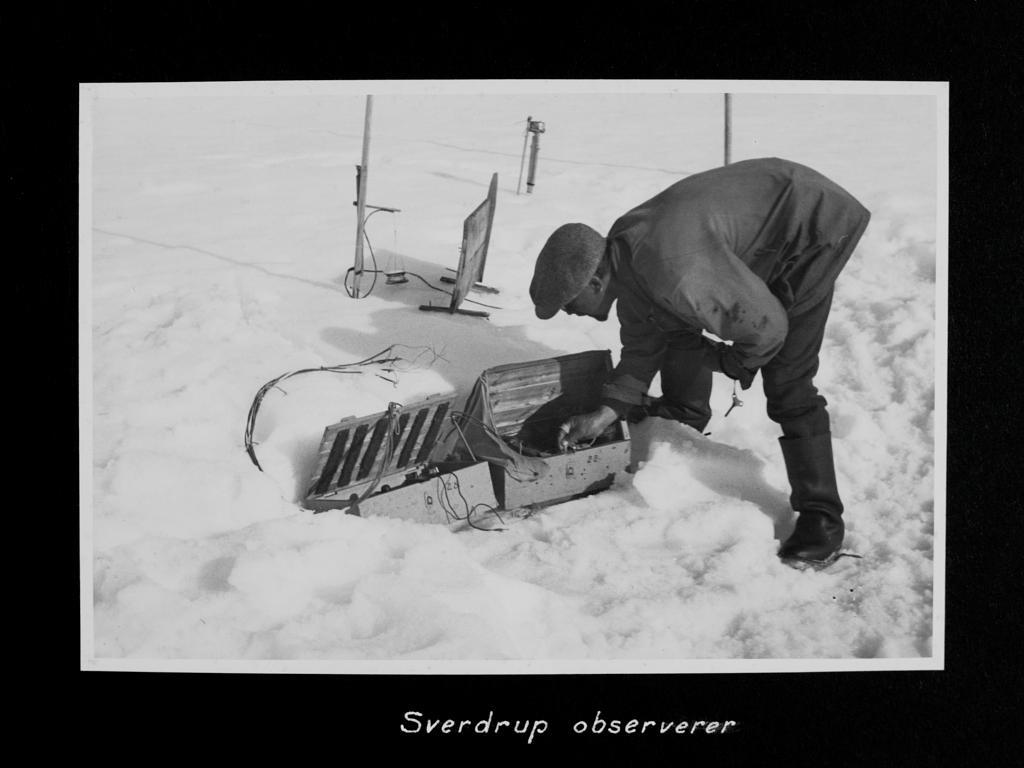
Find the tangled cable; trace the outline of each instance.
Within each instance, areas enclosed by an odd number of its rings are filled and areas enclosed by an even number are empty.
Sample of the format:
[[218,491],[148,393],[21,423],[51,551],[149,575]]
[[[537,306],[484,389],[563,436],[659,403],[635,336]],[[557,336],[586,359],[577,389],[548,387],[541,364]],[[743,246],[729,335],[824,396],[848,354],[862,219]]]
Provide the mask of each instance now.
[[[373,266],[373,270],[362,270],[360,274],[371,273],[374,277],[369,289],[359,297],[355,295],[354,284],[351,288],[349,284],[350,277],[354,277],[355,267],[349,267],[345,274],[343,284],[347,295],[351,298],[365,298],[371,294],[377,282],[377,275],[385,272],[379,269],[368,234],[364,228],[363,235],[369,249]],[[406,270],[405,274],[416,278],[432,289],[451,296],[453,292],[432,284],[420,275]],[[492,309],[501,310],[501,307],[465,298],[463,301]],[[374,211],[366,217],[367,222],[371,216],[379,211]]]
[[364,226],[363,235],[369,249],[372,262],[373,262],[373,270],[364,270],[361,272],[371,272],[373,275],[373,281],[370,287],[363,296],[357,296],[354,289],[355,285],[351,288],[348,285],[349,277],[353,275],[355,271],[355,267],[350,267],[346,272],[343,282],[346,292],[350,298],[364,298],[372,293],[377,281],[377,276],[381,271],[378,267],[373,249],[368,235],[365,229],[366,222],[375,214],[380,210],[375,210],[366,216],[363,222]]
[[[256,419],[262,402],[268,391],[279,386],[281,382],[297,375],[314,372],[322,372],[352,374],[363,374],[363,370],[351,370],[360,367],[389,365],[381,370],[389,372],[396,370],[392,365],[404,359],[398,356],[389,356],[396,349],[407,345],[393,344],[369,357],[357,362],[301,369],[283,374],[267,382],[257,391],[248,413],[244,435],[245,450],[256,467],[263,471],[254,451],[253,435],[255,430]],[[433,355],[432,363],[438,359],[443,359],[441,354],[428,347],[415,348],[406,347],[410,349],[421,349],[420,353],[409,364],[414,364],[424,355],[429,353]],[[394,384],[394,380],[377,374],[382,378]]]
[[[483,528],[475,523],[472,516],[479,507],[485,507],[487,511],[492,512],[504,526],[505,522],[498,512],[497,508],[483,502],[477,503],[471,507],[461,490],[460,482],[458,476],[452,473],[441,475],[437,478],[437,498],[446,516],[448,522],[457,521],[464,521],[471,527],[477,530],[488,532],[502,532],[508,528]],[[454,504],[448,492],[449,490],[444,480],[446,476],[452,479],[456,491],[465,510],[465,514],[460,516],[457,512]]]

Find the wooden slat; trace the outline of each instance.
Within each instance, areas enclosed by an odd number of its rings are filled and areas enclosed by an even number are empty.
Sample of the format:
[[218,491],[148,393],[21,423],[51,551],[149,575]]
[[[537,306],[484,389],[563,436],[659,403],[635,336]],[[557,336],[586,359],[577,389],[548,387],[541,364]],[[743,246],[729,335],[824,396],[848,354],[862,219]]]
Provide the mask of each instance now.
[[417,455],[417,462],[423,462],[429,454],[430,450],[434,447],[434,443],[448,409],[448,403],[442,403],[437,405],[429,428],[425,439]]
[[407,427],[410,420],[410,415],[408,411],[404,411],[399,417],[398,428],[398,434],[394,443],[392,460],[388,467],[384,468],[387,473],[401,466],[399,461],[400,455],[400,451],[403,445],[403,441],[407,440],[408,436]]
[[341,429],[336,432],[328,457],[320,473],[314,492],[320,494],[327,492],[332,486],[332,482],[343,457],[349,433],[349,429]]
[[488,385],[489,397],[492,404],[512,402],[519,400],[536,399],[540,397],[551,399],[565,393],[580,399],[591,393],[599,392],[603,384],[603,376],[591,374],[559,379],[537,379],[530,383],[509,387],[502,384]]
[[378,455],[387,430],[389,426],[389,420],[386,414],[376,422],[372,434],[362,458],[356,478],[357,480],[361,480],[369,476],[371,468],[374,464],[378,463]]
[[540,386],[511,393],[506,392],[492,393],[490,400],[492,414],[502,414],[532,405],[538,407],[557,400],[567,405],[575,404],[588,405],[600,400],[601,388],[600,382],[596,383],[589,382],[582,386],[565,388],[555,385]]
[[366,480],[359,477],[360,470],[364,461],[372,461],[373,455],[369,450],[372,437],[372,430],[376,425],[377,422],[371,421],[367,421],[366,426],[366,431],[361,447],[354,444],[350,450],[357,451],[357,457],[352,475],[347,484],[355,486],[367,482]]
[[362,448],[366,434],[369,429],[369,424],[363,423],[356,428],[351,445],[342,468],[337,485],[341,487],[349,485],[352,479],[353,471],[359,458],[360,449]]
[[502,389],[531,384],[540,381],[557,381],[561,370],[556,363],[543,366],[531,366],[503,372],[488,371],[484,377],[489,388],[498,388]]
[[549,378],[555,380],[582,375],[600,375],[611,369],[610,354],[606,351],[589,351],[583,353],[518,364],[508,364],[489,369],[484,373],[488,386],[513,387],[520,384],[534,382],[542,378]]
[[397,466],[402,467],[406,466],[418,445],[418,441],[422,437],[423,431],[423,425],[427,416],[427,409],[421,409],[416,415],[410,428],[408,437],[402,449]]
[[[402,413],[398,421],[398,436],[388,436],[386,429],[382,435],[382,439],[371,462],[366,476],[371,480],[379,475],[383,476],[397,471],[396,462],[398,446],[401,441],[405,423],[410,419],[408,413]],[[393,441],[389,460],[387,447],[389,439]],[[384,466],[385,460],[388,460],[386,466]],[[365,457],[363,464],[367,464]]]
[[552,399],[562,394],[563,388],[559,382],[542,381],[529,385],[525,385],[510,389],[504,387],[492,390],[490,400],[493,410],[498,411],[505,407],[513,407],[519,403],[530,402],[541,402]]

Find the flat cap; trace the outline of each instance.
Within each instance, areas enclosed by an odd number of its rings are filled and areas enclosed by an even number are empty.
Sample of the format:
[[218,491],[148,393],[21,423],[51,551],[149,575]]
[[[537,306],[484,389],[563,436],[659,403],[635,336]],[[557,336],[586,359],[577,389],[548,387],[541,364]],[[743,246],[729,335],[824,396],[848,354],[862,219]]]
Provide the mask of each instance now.
[[530,289],[530,294],[538,318],[549,319],[580,293],[596,272],[605,253],[606,241],[602,235],[587,225],[578,223],[569,223],[559,227],[550,235],[538,256]]

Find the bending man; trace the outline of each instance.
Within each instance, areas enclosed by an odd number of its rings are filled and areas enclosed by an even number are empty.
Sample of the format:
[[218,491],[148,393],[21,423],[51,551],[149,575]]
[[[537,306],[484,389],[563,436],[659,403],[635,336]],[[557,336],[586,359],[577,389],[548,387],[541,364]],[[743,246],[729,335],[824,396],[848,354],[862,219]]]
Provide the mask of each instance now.
[[[781,426],[780,442],[791,488],[791,504],[799,514],[794,532],[780,547],[780,558],[826,564],[836,557],[844,539],[843,506],[837,491],[826,402],[812,383],[836,280],[868,224],[870,213],[846,191],[816,171],[793,162],[772,158],[743,161],[685,178],[617,219],[606,238],[584,224],[565,224],[554,231],[538,256],[530,291],[538,318],[549,319],[560,311],[605,320],[616,303],[622,346],[620,361],[604,384],[601,408],[563,424],[561,439],[566,445],[595,438],[616,419],[651,414],[673,418],[702,432],[709,420],[712,372],[722,372],[747,389],[760,369],[770,418]],[[651,405],[646,389],[660,370],[663,396]],[[716,342],[702,334],[703,329],[730,343]]]

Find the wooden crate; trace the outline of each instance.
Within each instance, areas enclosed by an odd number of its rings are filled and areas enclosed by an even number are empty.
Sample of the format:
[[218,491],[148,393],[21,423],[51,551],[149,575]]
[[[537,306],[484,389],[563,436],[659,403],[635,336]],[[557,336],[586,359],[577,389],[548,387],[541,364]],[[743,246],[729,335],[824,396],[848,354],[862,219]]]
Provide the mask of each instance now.
[[605,489],[611,485],[617,473],[626,472],[630,462],[629,430],[624,420],[616,420],[590,447],[563,454],[557,446],[558,426],[570,416],[592,411],[599,407],[603,382],[612,366],[610,352],[602,349],[529,362],[498,366],[484,372],[478,380],[476,397],[486,398],[492,428],[506,443],[524,454],[542,457],[548,466],[548,474],[535,480],[515,480],[496,465],[491,468],[497,499],[505,509],[545,506]]

